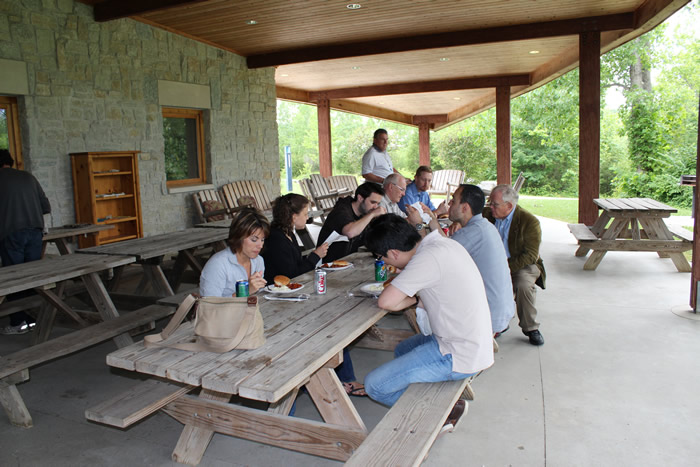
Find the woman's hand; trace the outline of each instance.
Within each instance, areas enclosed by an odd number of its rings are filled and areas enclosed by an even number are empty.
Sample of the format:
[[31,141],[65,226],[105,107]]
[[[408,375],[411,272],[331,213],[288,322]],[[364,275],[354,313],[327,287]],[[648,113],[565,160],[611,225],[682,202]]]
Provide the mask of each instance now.
[[328,242],[324,242],[323,244],[313,251],[319,258],[324,258],[327,254],[329,246]]
[[266,286],[267,283],[263,277],[262,271],[258,271],[250,276],[249,281],[249,291],[250,295],[255,294],[257,291]]

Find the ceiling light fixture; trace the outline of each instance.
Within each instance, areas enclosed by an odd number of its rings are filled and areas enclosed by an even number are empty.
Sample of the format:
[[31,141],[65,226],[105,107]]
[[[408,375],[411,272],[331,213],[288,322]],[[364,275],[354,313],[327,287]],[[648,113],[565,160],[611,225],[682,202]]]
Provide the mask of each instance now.
[[453,100],[461,100],[461,98],[459,97],[454,97]]
[[246,24],[250,25],[254,25],[257,24],[257,21],[253,20],[248,20],[247,19]]
[[360,9],[361,8],[361,4],[355,3],[350,3],[352,4],[347,4],[347,9],[354,10]]
[[359,70],[362,68],[358,66],[354,66],[353,65],[352,70]]
[[280,75],[282,77],[287,77],[290,75],[285,73]]
[[533,50],[529,51],[529,54],[538,54],[541,52],[538,50]]
[[450,60],[450,59],[446,57],[443,57],[439,58],[439,61],[444,62],[446,62]]

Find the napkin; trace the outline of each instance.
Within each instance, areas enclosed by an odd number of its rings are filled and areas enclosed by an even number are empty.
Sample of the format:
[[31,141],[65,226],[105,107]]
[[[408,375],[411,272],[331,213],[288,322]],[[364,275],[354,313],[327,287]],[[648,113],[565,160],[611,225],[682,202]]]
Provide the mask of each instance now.
[[422,215],[421,216],[422,219],[425,224],[429,224],[431,220],[431,218],[428,214],[424,212],[420,202],[418,201],[410,205],[419,211],[418,212]]
[[[349,241],[348,237],[340,234],[335,231],[334,231],[326,238],[325,243],[329,243],[329,247],[332,243],[339,241],[349,242]],[[318,267],[323,263],[323,259],[321,259],[317,262],[316,267]]]

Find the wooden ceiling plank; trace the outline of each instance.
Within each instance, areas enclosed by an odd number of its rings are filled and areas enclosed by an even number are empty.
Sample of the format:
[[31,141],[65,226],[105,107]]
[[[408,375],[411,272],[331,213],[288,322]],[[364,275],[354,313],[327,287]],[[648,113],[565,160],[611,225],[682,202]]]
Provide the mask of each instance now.
[[150,12],[168,8],[185,6],[189,4],[200,3],[209,0],[110,0],[94,5],[94,18],[96,22],[104,22],[127,17],[134,16]]
[[499,86],[530,85],[530,74],[515,75],[494,76],[415,82],[399,83],[328,90],[309,93],[310,100],[316,100],[325,98],[332,99],[339,99],[355,97],[361,97],[419,93],[495,87]]
[[297,49],[249,56],[247,62],[249,68],[258,68],[296,63],[400,52],[467,45],[510,41],[577,34],[581,32],[594,31],[603,31],[634,28],[635,13],[618,14],[508,26],[477,29],[400,38],[376,40],[345,44]]

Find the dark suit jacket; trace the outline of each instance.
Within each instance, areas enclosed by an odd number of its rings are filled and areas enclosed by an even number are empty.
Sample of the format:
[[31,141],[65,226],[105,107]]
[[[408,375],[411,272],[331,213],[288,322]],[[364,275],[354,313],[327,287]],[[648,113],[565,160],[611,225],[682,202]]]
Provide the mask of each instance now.
[[[528,265],[535,264],[540,271],[540,276],[536,283],[539,286],[544,289],[545,285],[546,274],[542,260],[539,255],[539,248],[541,241],[541,228],[538,219],[532,214],[516,205],[515,212],[510,227],[508,238],[508,246],[511,256],[508,260],[509,266],[512,274],[517,271]],[[495,219],[492,214],[491,209],[488,207],[483,210],[483,216],[491,222],[495,224]]]

